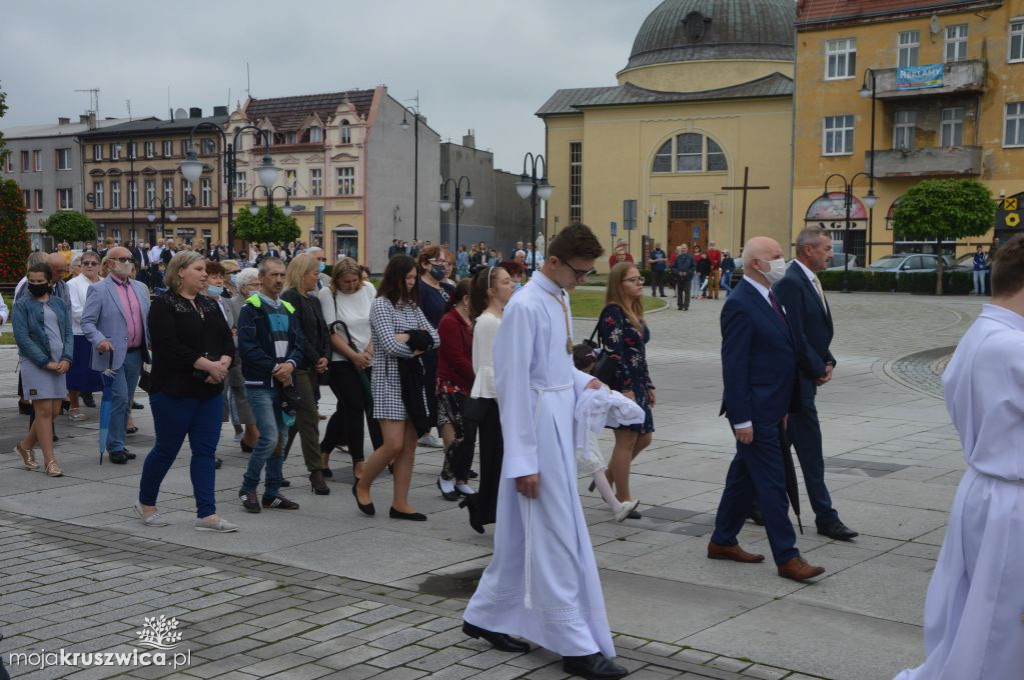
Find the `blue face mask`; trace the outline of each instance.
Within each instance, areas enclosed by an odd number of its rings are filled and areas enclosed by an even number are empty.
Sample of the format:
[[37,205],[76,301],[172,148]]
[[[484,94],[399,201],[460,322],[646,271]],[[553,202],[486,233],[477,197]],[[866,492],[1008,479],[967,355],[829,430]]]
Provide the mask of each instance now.
[[514,290],[518,290],[521,289],[522,285],[521,282],[515,282],[514,289]]
[[229,277],[230,282],[233,286],[237,288],[238,287],[238,283],[237,281],[238,275],[234,273],[232,273]]
[[223,293],[224,289],[222,286],[218,286],[208,285],[208,294],[213,297],[219,297]]
[[325,271],[326,267],[326,263],[321,261],[319,264],[319,272],[323,273]]

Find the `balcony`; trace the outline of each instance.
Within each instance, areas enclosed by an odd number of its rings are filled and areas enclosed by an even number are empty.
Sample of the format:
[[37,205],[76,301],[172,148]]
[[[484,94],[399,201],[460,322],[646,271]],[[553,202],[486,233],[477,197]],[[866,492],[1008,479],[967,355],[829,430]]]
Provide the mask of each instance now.
[[[951,177],[976,176],[981,174],[982,146],[965,146],[963,147],[942,147],[920,148],[908,150],[875,150],[875,178]],[[865,152],[865,171],[870,172],[871,151]]]
[[982,94],[985,90],[986,60],[966,60],[943,64],[942,86],[917,89],[899,89],[897,85],[897,68],[875,70],[876,98],[880,100],[891,100],[961,94]]

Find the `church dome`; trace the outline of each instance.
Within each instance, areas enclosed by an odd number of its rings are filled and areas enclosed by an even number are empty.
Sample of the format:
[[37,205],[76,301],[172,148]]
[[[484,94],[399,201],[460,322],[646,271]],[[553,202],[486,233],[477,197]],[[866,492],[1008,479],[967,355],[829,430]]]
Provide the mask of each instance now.
[[661,64],[695,61],[720,60],[769,61],[795,61],[795,36],[796,2],[792,0],[666,0],[647,16],[635,39],[626,70]]

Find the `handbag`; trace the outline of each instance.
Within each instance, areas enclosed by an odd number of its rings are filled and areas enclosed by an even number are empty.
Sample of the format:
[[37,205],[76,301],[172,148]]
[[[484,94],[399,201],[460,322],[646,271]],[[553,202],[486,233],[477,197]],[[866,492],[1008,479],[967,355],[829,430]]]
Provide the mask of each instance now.
[[[358,347],[354,342],[348,329],[347,324],[339,319],[330,324],[330,332],[338,334],[338,328],[343,329],[349,346],[354,352],[359,353]],[[356,371],[358,375],[365,394],[365,399],[372,410],[373,400],[370,381],[365,370],[357,369]],[[337,310],[336,300],[335,305]]]
[[463,416],[465,420],[477,423],[482,423],[486,416],[491,404],[494,400],[486,398],[480,398],[466,397],[463,409]]
[[[603,344],[598,333],[600,323],[600,316],[590,336],[583,342],[592,349],[597,356],[597,360],[592,370],[592,375],[615,391],[619,389],[617,374],[619,366],[619,358],[613,357]],[[598,341],[594,340],[597,335]]]
[[152,383],[151,371],[148,364],[143,364],[140,373],[138,387],[148,394],[151,393]]

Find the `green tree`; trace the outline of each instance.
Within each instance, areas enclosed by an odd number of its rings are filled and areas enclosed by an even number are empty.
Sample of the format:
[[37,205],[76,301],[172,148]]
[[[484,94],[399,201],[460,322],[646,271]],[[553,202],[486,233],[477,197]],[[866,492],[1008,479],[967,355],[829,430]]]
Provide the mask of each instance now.
[[81,212],[64,210],[56,213],[46,220],[42,225],[53,238],[58,242],[64,241],[70,244],[80,241],[95,241],[98,235],[96,224]]
[[25,274],[25,263],[31,251],[26,219],[27,211],[23,201],[23,194],[18,184],[12,180],[1,180],[0,185],[0,282],[16,282]]
[[[996,206],[987,187],[974,180],[934,179],[923,181],[910,189],[900,200],[893,214],[893,228],[903,236],[912,240],[936,240],[936,251],[941,253],[941,241],[982,236],[993,228]],[[937,269],[936,293],[942,295],[943,260],[940,256]]]
[[286,215],[277,205],[273,206],[272,224],[268,225],[266,205],[260,207],[256,215],[252,215],[247,206],[243,206],[238,212],[234,220],[234,229],[236,237],[251,243],[262,243],[266,242],[285,243],[298,239],[302,234],[295,218]]

